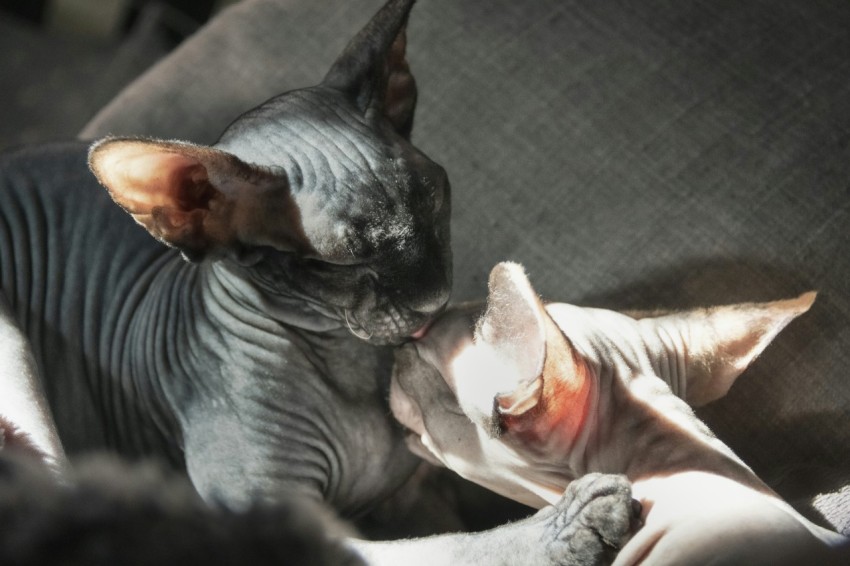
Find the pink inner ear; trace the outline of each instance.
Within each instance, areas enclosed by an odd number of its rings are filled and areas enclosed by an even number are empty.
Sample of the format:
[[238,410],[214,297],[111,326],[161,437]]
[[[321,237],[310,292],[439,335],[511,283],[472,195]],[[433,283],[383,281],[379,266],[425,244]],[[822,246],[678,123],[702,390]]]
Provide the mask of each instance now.
[[190,211],[200,209],[209,209],[209,204],[217,191],[209,181],[206,168],[199,163],[189,166],[180,173],[176,183],[173,187],[175,194],[173,199],[179,209],[183,211]]
[[134,140],[108,140],[94,147],[90,159],[92,169],[102,184],[106,186],[115,201],[136,216],[150,215],[157,209],[188,211],[200,208],[205,210],[216,191],[208,182],[208,173],[203,163],[195,154],[202,150],[194,146]]
[[678,393],[693,407],[699,407],[724,396],[742,373],[762,352],[787,324],[810,308],[817,294],[810,291],[794,299],[762,303],[753,303],[723,306],[690,311],[646,320],[645,325],[654,328],[663,328],[668,335],[681,337],[680,351],[688,351],[685,375],[666,379],[681,383],[684,377],[684,390],[680,384]]
[[542,371],[545,354],[545,331],[543,321],[543,307],[520,265],[507,262],[503,262],[494,267],[490,274],[487,310],[477,325],[475,341],[488,343],[500,357],[504,358],[504,363],[517,369],[517,377],[521,380],[520,384],[535,379]]
[[543,378],[539,376],[536,378],[520,383],[518,387],[510,393],[499,395],[496,399],[499,412],[503,415],[519,416],[534,408],[538,403],[543,390]]
[[385,92],[384,112],[396,129],[401,131],[405,136],[409,136],[413,113],[416,100],[416,84],[405,57],[406,41],[405,27],[402,29],[394,41],[388,54],[388,71],[387,84]]
[[124,182],[110,188],[117,201],[132,212],[148,213],[153,209],[162,207],[184,211],[206,207],[214,191],[207,181],[206,169],[196,160],[179,154],[157,152],[136,157],[124,162],[124,169],[118,172]]

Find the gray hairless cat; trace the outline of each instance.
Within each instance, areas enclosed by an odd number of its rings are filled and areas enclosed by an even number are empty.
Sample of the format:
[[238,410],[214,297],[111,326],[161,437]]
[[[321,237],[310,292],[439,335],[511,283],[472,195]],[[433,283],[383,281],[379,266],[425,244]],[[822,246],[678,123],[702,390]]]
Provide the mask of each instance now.
[[[409,453],[387,403],[393,344],[419,334],[448,301],[451,276],[449,240],[449,185],[444,170],[409,142],[417,89],[405,58],[405,26],[412,0],[390,0],[347,47],[319,86],[282,94],[237,119],[211,148],[177,141],[113,138],[95,144],[69,143],[22,150],[0,157],[0,356],[0,423],[11,425],[13,445],[25,435],[31,448],[60,470],[67,464],[65,454],[107,448],[129,456],[159,456],[185,469],[201,496],[237,507],[299,493],[324,501],[345,515],[355,515],[396,490],[420,462]],[[478,535],[456,535],[399,543],[352,542],[372,562],[496,563],[510,550],[528,546],[530,563],[561,563],[578,555],[602,555],[628,535],[633,512],[628,482],[612,477],[572,490],[555,506],[527,520]]]
[[[406,19],[411,2],[393,1],[353,40],[318,86],[283,94],[238,118],[211,148],[174,141],[110,138],[94,144],[66,143],[24,149],[2,156],[0,184],[0,265],[4,319],[21,330],[20,336],[7,326],[5,343],[17,365],[4,370],[0,414],[29,434],[35,444],[60,466],[68,453],[107,448],[129,456],[159,456],[186,468],[200,494],[236,505],[257,499],[274,500],[282,489],[306,492],[352,514],[397,488],[418,464],[405,450],[385,405],[392,345],[406,339],[444,307],[450,293],[449,187],[445,171],[409,142],[417,90],[404,56]],[[34,356],[14,356],[28,343]]]

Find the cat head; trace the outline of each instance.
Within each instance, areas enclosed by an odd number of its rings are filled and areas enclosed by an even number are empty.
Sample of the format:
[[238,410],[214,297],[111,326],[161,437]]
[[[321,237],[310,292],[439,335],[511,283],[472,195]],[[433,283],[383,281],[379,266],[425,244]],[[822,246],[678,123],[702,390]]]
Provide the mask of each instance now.
[[319,85],[282,94],[235,120],[212,147],[183,142],[128,138],[108,138],[93,144],[88,157],[91,169],[115,201],[158,240],[179,250],[187,260],[224,262],[268,294],[298,299],[346,325],[357,335],[379,343],[400,341],[420,328],[447,303],[451,284],[451,254],[449,244],[450,187],[445,171],[410,142],[417,89],[405,57],[407,19],[412,0],[390,0],[349,44]]
[[[698,309],[638,319],[616,312],[557,303],[544,304],[531,286],[521,266],[504,262],[492,269],[486,306],[465,306],[450,309],[434,322],[424,337],[398,350],[391,389],[391,406],[397,419],[411,431],[409,442],[414,451],[504,495],[532,505],[559,495],[570,478],[567,464],[552,466],[553,457],[565,463],[588,422],[618,418],[614,415],[633,399],[658,409],[672,419],[672,411],[661,410],[669,403],[676,410],[685,404],[673,397],[675,393],[695,407],[724,396],[735,380],[786,324],[808,309],[816,296],[811,292],[793,300]],[[694,418],[688,409],[682,416]]]

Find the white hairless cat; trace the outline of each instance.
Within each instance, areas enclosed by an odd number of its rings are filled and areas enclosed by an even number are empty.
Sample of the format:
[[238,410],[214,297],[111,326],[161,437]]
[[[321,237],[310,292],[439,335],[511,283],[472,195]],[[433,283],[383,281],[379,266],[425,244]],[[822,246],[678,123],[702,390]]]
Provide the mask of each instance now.
[[836,564],[847,547],[847,539],[808,521],[782,500],[696,417],[690,408],[723,396],[737,377],[785,325],[812,306],[814,292],[786,301],[711,308],[638,319],[611,311],[540,301],[519,265],[505,263],[492,270],[486,313],[478,306],[459,307],[444,314],[421,339],[398,352],[390,403],[397,418],[412,431],[409,441],[413,450],[492,490],[538,508],[557,500],[570,482],[591,472],[624,473],[633,483],[633,495],[641,502],[643,526],[619,552],[614,564]]

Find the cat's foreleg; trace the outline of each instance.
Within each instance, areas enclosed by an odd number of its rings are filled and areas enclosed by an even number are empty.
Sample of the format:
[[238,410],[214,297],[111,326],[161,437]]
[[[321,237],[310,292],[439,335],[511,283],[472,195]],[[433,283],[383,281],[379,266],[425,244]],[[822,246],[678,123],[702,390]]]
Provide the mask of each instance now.
[[41,459],[59,474],[66,467],[67,461],[39,376],[38,369],[29,342],[17,324],[5,296],[0,293],[0,448],[22,452]]
[[388,542],[375,542],[354,540],[348,543],[372,566],[404,564],[409,566],[450,564],[456,566],[490,565],[537,566],[557,565],[580,566],[600,566],[610,564],[637,526],[641,508],[631,498],[631,486],[623,475],[589,474],[571,483],[563,498],[554,505],[545,507],[529,518],[479,533],[460,533]]

